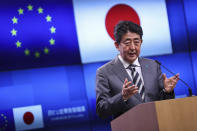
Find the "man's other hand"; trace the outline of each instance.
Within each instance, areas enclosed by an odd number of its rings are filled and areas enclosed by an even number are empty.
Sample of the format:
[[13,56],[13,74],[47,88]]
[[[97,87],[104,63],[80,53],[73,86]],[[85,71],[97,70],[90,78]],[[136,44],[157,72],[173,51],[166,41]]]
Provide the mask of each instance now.
[[180,78],[179,77],[179,73],[177,74],[176,75],[169,78],[166,77],[166,74],[164,74],[162,75],[164,82],[163,80],[165,91],[168,93],[172,92],[175,87],[177,83]]
[[128,100],[129,98],[130,97],[136,93],[138,92],[138,87],[131,83],[133,82],[129,81],[128,80],[127,78],[126,78],[122,87],[122,94],[123,100]]

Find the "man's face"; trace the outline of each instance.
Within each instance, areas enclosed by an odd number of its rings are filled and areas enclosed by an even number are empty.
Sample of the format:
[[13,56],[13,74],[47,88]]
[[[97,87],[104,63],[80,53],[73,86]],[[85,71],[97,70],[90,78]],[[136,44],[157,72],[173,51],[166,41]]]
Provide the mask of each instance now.
[[120,54],[124,60],[128,62],[129,63],[133,63],[137,58],[139,56],[142,42],[142,39],[139,37],[141,36],[136,33],[131,32],[127,32],[126,34],[122,36],[122,38],[120,42],[120,43],[119,45],[116,41],[115,44],[116,48],[119,50]]

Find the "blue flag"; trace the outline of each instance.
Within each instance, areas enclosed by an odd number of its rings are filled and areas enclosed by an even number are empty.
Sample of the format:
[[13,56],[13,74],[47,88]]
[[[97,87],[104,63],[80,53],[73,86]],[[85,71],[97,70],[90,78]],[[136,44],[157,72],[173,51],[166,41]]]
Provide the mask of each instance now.
[[13,113],[11,109],[9,110],[0,110],[0,131],[14,131],[15,130],[14,123]]
[[62,65],[79,64],[81,63],[76,31],[74,17],[72,1],[58,0],[42,0],[38,1],[30,0],[31,1],[23,0],[8,0],[4,1],[0,1],[0,24],[1,28],[0,43],[0,70],[20,69],[25,68],[42,67],[47,66]]

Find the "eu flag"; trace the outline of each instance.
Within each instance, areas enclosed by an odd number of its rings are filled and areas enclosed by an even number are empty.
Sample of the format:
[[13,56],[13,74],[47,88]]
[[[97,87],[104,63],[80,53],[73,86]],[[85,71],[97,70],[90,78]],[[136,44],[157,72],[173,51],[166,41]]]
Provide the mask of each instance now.
[[74,17],[72,1],[70,0],[41,0],[37,1],[33,0],[8,0],[4,1],[0,1],[0,33],[0,70],[20,69],[25,68],[29,68],[49,66],[60,65],[80,64],[81,63],[76,31]]
[[14,131],[15,129],[14,124],[13,113],[11,109],[7,110],[0,110],[0,131]]

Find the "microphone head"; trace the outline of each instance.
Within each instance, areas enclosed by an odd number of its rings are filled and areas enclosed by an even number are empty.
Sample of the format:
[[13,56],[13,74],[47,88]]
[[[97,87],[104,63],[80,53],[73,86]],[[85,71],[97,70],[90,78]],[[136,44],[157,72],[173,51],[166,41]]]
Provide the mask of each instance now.
[[157,60],[155,60],[156,63],[160,65],[162,64]]

